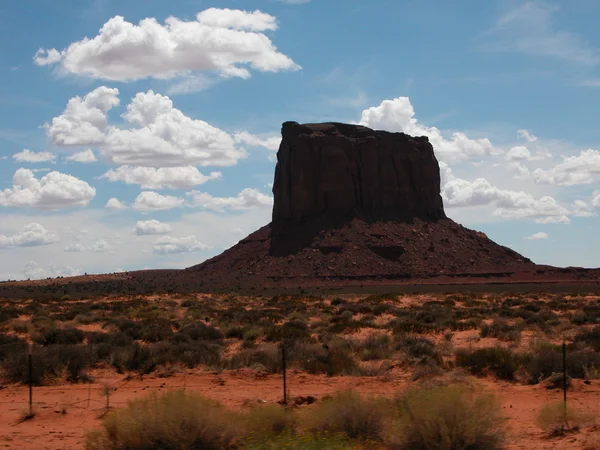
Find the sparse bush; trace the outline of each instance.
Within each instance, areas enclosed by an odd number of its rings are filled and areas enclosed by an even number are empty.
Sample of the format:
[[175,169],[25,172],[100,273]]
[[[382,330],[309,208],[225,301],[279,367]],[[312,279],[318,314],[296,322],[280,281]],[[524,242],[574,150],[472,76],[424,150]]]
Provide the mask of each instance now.
[[362,398],[359,394],[352,391],[341,391],[315,405],[305,417],[307,429],[313,433],[342,434],[348,438],[364,441],[381,441],[385,421],[389,411],[383,400]]
[[482,324],[480,331],[480,337],[491,337],[505,341],[519,341],[521,337],[521,327],[518,325],[512,325],[504,319],[494,319],[491,324]]
[[426,338],[417,336],[405,336],[399,340],[396,346],[397,351],[398,350],[406,351],[407,355],[413,358],[422,358],[426,357],[431,358],[441,363],[441,356],[437,350],[435,344],[430,340]]
[[522,362],[521,358],[510,350],[499,347],[492,347],[488,348],[483,348],[474,350],[460,349],[456,352],[456,366],[468,368],[472,374],[478,376],[485,375],[488,371],[496,375],[498,378],[506,380],[513,380],[516,372]]
[[108,414],[103,421],[103,431],[88,433],[85,443],[86,450],[115,450],[188,449],[223,450],[236,448],[243,432],[236,414],[225,409],[218,403],[195,394],[175,391],[131,401],[126,408]]
[[394,402],[400,419],[391,421],[388,426],[385,434],[387,442],[394,448],[410,450],[450,450],[457,449],[480,450],[493,450],[503,448],[504,432],[504,422],[498,405],[492,396],[478,395],[473,389],[463,385],[449,385],[447,386],[425,387],[408,390]]
[[247,450],[278,450],[282,449],[299,450],[358,450],[360,447],[355,446],[342,436],[335,436],[319,434],[317,435],[310,433],[296,434],[287,432],[270,438],[254,437],[248,441],[244,447]]
[[247,417],[247,428],[254,434],[258,435],[262,439],[275,435],[294,432],[296,427],[296,419],[292,410],[285,409],[277,405],[266,405],[252,408]]
[[585,425],[590,420],[589,416],[576,409],[566,407],[562,401],[546,404],[541,408],[536,417],[536,424],[546,433],[551,436],[561,435],[565,432],[578,429]]
[[85,338],[85,332],[76,328],[69,327],[64,329],[56,328],[44,330],[34,337],[33,341],[38,344],[46,346],[53,345],[73,345],[82,343]]
[[353,354],[351,346],[348,342],[342,339],[335,339],[324,345],[314,344],[298,344],[293,347],[289,353],[291,364],[292,364],[312,374],[324,373],[330,376],[339,375],[355,375],[359,373],[359,368]]
[[218,340],[223,338],[223,333],[215,327],[199,322],[194,324],[183,327],[179,332],[179,333],[188,335],[192,340]]
[[366,361],[378,360],[390,358],[392,349],[390,337],[386,334],[371,333],[363,340],[358,343],[356,349],[361,360]]
[[229,369],[249,368],[261,366],[271,373],[275,373],[281,370],[281,358],[279,350],[277,346],[272,344],[266,344],[250,349],[244,349],[235,354],[225,363],[225,367]]

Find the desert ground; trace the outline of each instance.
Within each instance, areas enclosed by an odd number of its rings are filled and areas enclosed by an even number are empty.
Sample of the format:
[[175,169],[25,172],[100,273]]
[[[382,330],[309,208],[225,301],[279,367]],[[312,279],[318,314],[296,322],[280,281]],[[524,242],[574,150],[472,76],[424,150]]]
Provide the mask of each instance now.
[[[150,393],[177,390],[197,392],[238,412],[264,405],[280,405],[283,399],[281,344],[286,348],[288,408],[308,412],[340,390],[351,389],[367,397],[375,396],[391,398],[414,386],[459,383],[469,384],[481,394],[493,393],[505,423],[505,446],[509,449],[600,449],[600,433],[596,427],[600,406],[600,297],[595,293],[471,293],[247,296],[207,294],[132,296],[109,296],[75,300],[66,295],[53,298],[1,300],[0,368],[2,377],[0,393],[0,448],[55,449],[84,449],[87,432],[102,429],[105,416]],[[555,424],[540,421],[539,416],[544,407],[563,399],[562,376],[557,384],[555,375],[562,371],[562,342],[566,342],[569,411],[573,411],[569,429],[558,432]],[[29,415],[28,355],[31,348],[33,413]],[[387,448],[384,442],[356,443],[346,448]]]

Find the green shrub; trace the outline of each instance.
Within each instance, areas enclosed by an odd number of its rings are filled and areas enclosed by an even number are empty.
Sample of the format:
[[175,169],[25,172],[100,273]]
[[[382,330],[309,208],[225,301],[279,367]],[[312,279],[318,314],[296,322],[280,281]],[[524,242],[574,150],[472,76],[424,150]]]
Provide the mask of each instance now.
[[60,345],[73,345],[82,343],[85,338],[86,334],[85,332],[79,329],[71,327],[62,329],[58,328],[44,330],[34,337],[33,341],[38,344],[46,346],[59,344]]
[[330,376],[339,375],[355,375],[359,373],[359,368],[352,351],[351,345],[346,341],[342,339],[335,339],[324,345],[314,344],[297,344],[288,352],[291,365],[298,367],[312,374],[324,373]]
[[410,450],[494,450],[504,448],[504,421],[500,413],[500,408],[492,396],[476,394],[473,389],[463,385],[450,385],[448,386],[424,387],[409,390],[395,401],[399,419],[390,421],[385,433],[386,441],[394,448]]
[[589,416],[576,409],[566,407],[562,401],[546,404],[540,409],[536,417],[536,424],[546,433],[551,436],[559,435],[570,430],[577,430],[591,420]]
[[85,443],[86,450],[144,450],[163,449],[167,450],[184,449],[223,450],[236,448],[243,432],[236,414],[226,410],[218,403],[195,394],[176,391],[158,395],[154,394],[142,399],[131,401],[126,408],[108,414],[103,421],[103,431],[88,433]]
[[286,432],[272,437],[266,437],[260,436],[256,437],[252,436],[244,446],[244,450],[278,450],[282,449],[297,450],[357,450],[362,447],[353,446],[344,436],[333,436],[326,434],[314,434],[310,433],[296,434],[290,432]]
[[392,350],[390,337],[386,334],[375,333],[371,333],[363,340],[358,343],[356,350],[358,353],[360,359],[364,361],[368,361],[386,359],[390,358]]
[[349,391],[339,391],[331,397],[316,404],[305,416],[305,427],[313,433],[340,434],[350,439],[365,441],[381,441],[385,421],[389,411],[383,400],[362,398],[357,392]]
[[484,324],[481,326],[480,335],[482,337],[491,337],[505,341],[519,341],[521,337],[521,327],[518,325],[512,325],[505,320],[501,319],[494,319],[491,324]]
[[473,350],[459,349],[456,353],[456,366],[468,368],[472,374],[478,376],[485,375],[487,371],[491,372],[501,379],[508,380],[514,380],[515,373],[522,363],[522,359],[510,350],[499,347],[492,347]]

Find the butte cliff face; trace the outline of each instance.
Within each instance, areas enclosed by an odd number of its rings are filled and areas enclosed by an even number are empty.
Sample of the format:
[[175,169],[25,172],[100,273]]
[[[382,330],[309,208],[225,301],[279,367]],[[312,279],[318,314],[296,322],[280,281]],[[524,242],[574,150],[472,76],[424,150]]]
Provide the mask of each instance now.
[[481,233],[465,228],[446,217],[440,192],[439,166],[432,147],[427,138],[372,130],[362,126],[336,123],[304,124],[285,122],[282,128],[282,140],[278,153],[273,189],[274,203],[271,223],[253,233],[225,252],[187,271],[202,279],[206,285],[223,288],[232,283],[241,287],[316,285],[322,282],[344,285],[410,279],[426,279],[438,276],[495,273],[532,269],[536,266],[529,260],[510,249],[496,244]]
[[374,222],[381,220],[396,220],[407,221],[416,218],[424,220],[436,220],[445,218],[440,190],[439,166],[432,147],[426,137],[412,137],[406,134],[372,130],[363,126],[332,123],[301,125],[295,122],[285,122],[282,128],[282,141],[278,152],[273,191],[274,195],[273,228],[285,227],[291,222],[304,222],[308,220],[317,220],[324,224],[340,223],[355,217]]

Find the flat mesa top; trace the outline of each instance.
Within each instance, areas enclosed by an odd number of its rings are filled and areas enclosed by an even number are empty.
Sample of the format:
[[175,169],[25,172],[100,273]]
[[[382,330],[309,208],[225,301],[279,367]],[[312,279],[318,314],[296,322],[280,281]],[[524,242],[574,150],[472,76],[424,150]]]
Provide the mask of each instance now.
[[332,136],[352,138],[360,138],[385,135],[398,137],[404,140],[409,139],[419,141],[428,142],[428,138],[424,136],[415,137],[401,132],[393,132],[382,130],[375,130],[365,126],[356,124],[349,124],[336,122],[308,123],[300,124],[294,121],[283,122],[282,129],[282,136],[284,139],[302,135],[321,136]]

